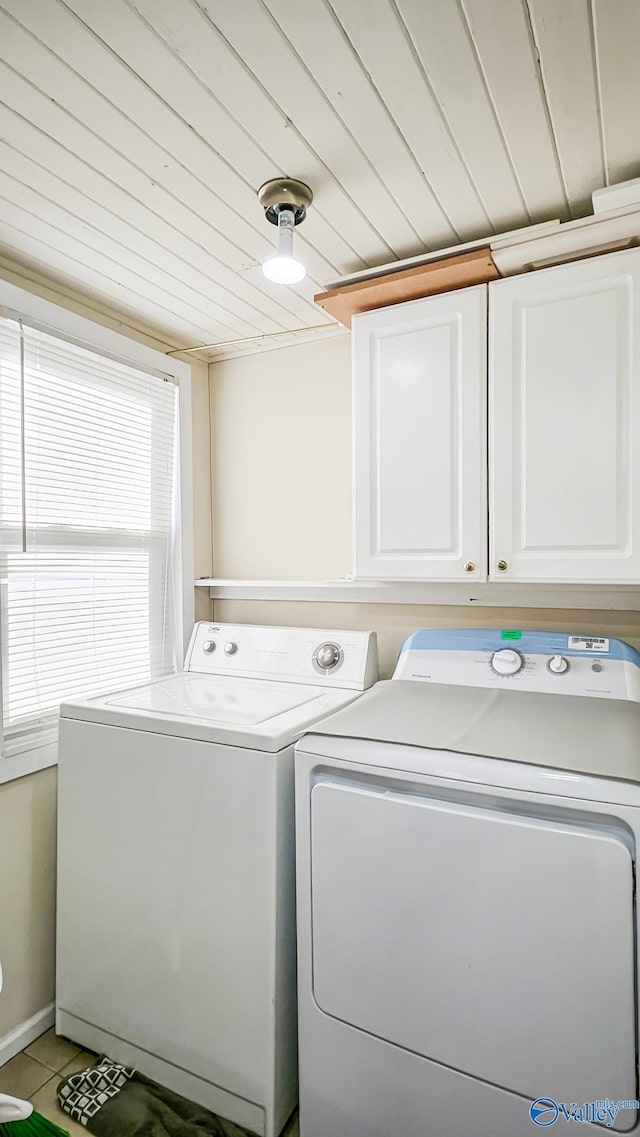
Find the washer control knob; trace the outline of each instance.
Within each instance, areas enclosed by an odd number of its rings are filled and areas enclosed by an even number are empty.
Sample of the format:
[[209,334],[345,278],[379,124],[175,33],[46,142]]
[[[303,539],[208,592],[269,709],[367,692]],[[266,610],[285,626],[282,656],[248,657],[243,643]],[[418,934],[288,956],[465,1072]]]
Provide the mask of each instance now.
[[503,676],[509,676],[518,673],[522,668],[524,661],[519,652],[511,649],[501,649],[494,653],[491,660],[491,666],[496,673]]
[[214,640],[209,640],[204,642],[203,647],[203,651],[208,654],[213,653],[216,649],[216,644]]
[[554,674],[562,674],[568,671],[569,667],[569,664],[567,659],[559,655],[554,655],[548,662],[548,669]]
[[318,649],[316,655],[316,659],[318,666],[324,670],[327,670],[335,666],[340,661],[340,651],[339,647],[331,643],[324,643]]
[[224,651],[226,655],[231,656],[235,655],[238,650],[238,644],[233,641],[228,641],[224,646]]

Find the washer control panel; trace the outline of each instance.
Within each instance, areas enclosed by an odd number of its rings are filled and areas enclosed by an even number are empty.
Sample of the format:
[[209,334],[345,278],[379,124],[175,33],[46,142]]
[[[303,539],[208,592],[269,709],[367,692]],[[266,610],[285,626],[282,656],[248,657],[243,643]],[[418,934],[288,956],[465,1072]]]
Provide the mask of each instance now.
[[393,678],[436,683],[589,696],[640,701],[640,653],[631,645],[614,638],[567,633],[552,633],[507,629],[502,630],[456,629],[447,631],[424,630],[414,633],[403,645]]
[[224,674],[247,678],[269,679],[359,690],[363,690],[378,679],[375,632],[273,627],[200,622],[195,625],[185,660],[185,670],[215,675]]

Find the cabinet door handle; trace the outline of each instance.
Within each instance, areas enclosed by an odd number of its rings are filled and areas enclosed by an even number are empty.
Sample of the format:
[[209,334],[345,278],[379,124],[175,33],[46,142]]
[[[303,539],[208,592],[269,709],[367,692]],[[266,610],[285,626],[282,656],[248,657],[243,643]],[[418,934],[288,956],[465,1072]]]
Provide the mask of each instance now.
[[464,566],[465,571],[468,572],[472,572],[475,570],[475,566],[474,562],[470,561],[467,561]]
[[500,571],[504,571],[507,570],[508,566],[507,562],[502,559],[497,561],[497,567]]

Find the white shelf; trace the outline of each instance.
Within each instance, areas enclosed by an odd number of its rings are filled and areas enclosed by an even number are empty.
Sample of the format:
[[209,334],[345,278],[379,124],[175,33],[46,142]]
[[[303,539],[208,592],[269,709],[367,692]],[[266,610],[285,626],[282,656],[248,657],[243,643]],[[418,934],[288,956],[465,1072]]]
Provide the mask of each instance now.
[[618,610],[640,611],[640,587],[602,585],[510,584],[501,582],[472,584],[456,583],[358,581],[345,579],[324,581],[238,580],[205,578],[194,581],[198,588],[208,588],[212,599],[236,599],[270,601],[328,602],[491,607],[510,607]]

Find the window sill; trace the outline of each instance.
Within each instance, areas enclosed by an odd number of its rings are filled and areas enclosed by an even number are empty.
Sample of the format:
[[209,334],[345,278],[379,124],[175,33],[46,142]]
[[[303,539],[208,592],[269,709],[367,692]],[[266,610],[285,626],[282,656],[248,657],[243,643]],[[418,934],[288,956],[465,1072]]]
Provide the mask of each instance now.
[[43,770],[58,764],[58,750],[57,741],[50,742],[0,758],[0,784],[12,781]]

